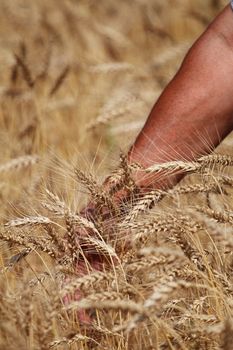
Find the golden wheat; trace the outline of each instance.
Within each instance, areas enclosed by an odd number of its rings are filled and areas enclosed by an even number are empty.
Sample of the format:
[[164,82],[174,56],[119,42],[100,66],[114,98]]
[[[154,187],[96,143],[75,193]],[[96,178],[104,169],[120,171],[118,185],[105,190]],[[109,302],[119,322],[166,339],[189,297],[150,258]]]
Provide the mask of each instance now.
[[[131,145],[157,97],[177,70],[185,53],[195,39],[227,1],[217,0],[211,1],[177,0],[175,4],[161,0],[145,1],[113,0],[87,1],[4,1],[0,3],[0,31],[1,35],[0,60],[0,148],[0,242],[0,349],[45,350],[50,348],[134,350],[165,349],[218,349],[229,350],[232,346],[233,292],[232,283],[232,217],[232,135],[213,154],[202,156],[192,161],[182,160],[152,165],[146,169],[138,164],[129,164],[126,151]],[[158,172],[158,178],[176,173],[188,175],[175,187],[167,190],[151,189],[140,191],[135,180],[135,174],[151,176]],[[124,201],[118,202],[119,193],[124,193]],[[91,199],[91,209],[82,210]]]

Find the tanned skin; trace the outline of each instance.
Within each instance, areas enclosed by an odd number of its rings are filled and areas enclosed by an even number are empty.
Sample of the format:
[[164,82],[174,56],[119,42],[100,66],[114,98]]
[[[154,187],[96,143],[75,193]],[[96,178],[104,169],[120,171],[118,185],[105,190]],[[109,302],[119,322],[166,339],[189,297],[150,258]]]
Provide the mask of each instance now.
[[[163,92],[155,104],[144,126],[130,150],[128,156],[129,163],[137,162],[145,167],[158,163],[174,160],[192,160],[213,150],[233,128],[233,11],[229,5],[218,16],[190,49],[176,75]],[[171,178],[165,178],[162,182],[155,177],[151,178],[142,174],[137,174],[135,179],[138,186],[145,191],[151,187],[157,188],[173,186],[180,180],[182,174],[176,175]],[[87,257],[93,269],[102,269],[105,263],[97,255]],[[89,218],[95,210],[94,205],[90,205],[81,213]],[[82,310],[79,314],[80,321],[90,323],[92,319]],[[76,267],[80,273],[86,273],[85,263],[79,262]],[[116,201],[121,201],[125,193],[119,193]],[[76,300],[81,299],[81,294],[77,290]],[[108,180],[105,185],[108,189]]]
[[[139,134],[129,153],[129,162],[137,162],[146,167],[158,162],[165,162],[173,160],[192,160],[201,155],[208,153],[222,141],[233,129],[233,12],[230,5],[225,8],[209,26],[188,52],[178,72],[165,89],[155,104],[143,128]],[[146,187],[154,180],[143,178],[138,179],[139,186]],[[156,188],[156,179],[153,184]]]

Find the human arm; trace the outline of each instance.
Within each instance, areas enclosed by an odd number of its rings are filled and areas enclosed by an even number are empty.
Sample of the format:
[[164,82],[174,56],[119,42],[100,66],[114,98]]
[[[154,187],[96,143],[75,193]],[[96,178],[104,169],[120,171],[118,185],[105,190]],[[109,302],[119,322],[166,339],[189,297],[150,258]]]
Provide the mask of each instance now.
[[[158,162],[165,162],[173,160],[192,160],[210,151],[232,130],[233,126],[233,14],[231,9],[228,5],[207,29],[190,50],[177,74],[164,91],[154,106],[142,130],[128,153],[128,160],[130,164],[136,162],[146,167]],[[148,177],[142,172],[138,172],[135,179],[138,186],[142,189],[148,190],[150,186],[157,188],[161,188],[161,179]],[[92,253],[92,257],[88,254],[88,260],[94,269],[102,270],[106,264],[103,261],[101,256]],[[89,219],[95,219],[96,203],[92,203],[81,212]],[[182,174],[172,177],[172,184],[166,176],[162,185],[166,187],[173,185],[179,180]],[[115,193],[114,201],[119,202],[125,198],[126,192]],[[104,184],[107,193],[111,186],[108,180]],[[91,322],[87,315],[82,315],[82,321]],[[80,262],[76,269],[80,271],[82,266]],[[82,270],[82,274],[88,271]]]
[[[130,150],[128,157],[130,163],[136,162],[146,167],[158,162],[165,162],[173,160],[192,160],[199,156],[209,152],[218,145],[221,141],[233,128],[233,11],[229,5],[219,14],[188,52],[178,72],[165,89],[154,106],[144,126]],[[156,180],[143,176],[137,178],[138,185],[146,188],[153,182],[153,186],[157,187]],[[173,178],[173,184],[181,178]]]

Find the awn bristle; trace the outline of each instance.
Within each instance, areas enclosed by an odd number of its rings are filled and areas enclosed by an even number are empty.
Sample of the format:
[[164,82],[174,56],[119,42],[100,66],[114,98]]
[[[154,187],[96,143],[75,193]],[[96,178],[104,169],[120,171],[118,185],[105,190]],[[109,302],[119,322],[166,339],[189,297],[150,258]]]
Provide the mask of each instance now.
[[[152,349],[175,350],[201,349],[228,350],[232,348],[233,291],[232,275],[233,265],[233,219],[232,134],[213,154],[201,156],[191,161],[179,155],[178,160],[153,164],[146,169],[138,163],[131,163],[126,151],[132,144],[154,103],[174,74],[191,44],[222,6],[223,1],[176,1],[176,7],[164,0],[148,1],[56,1],[22,0],[18,1],[0,1],[0,74],[1,78],[0,95],[0,217],[0,349],[17,350],[77,349],[146,350]],[[178,185],[170,189],[138,188],[136,179],[170,178],[175,174],[186,175]],[[203,135],[194,135],[208,151],[213,151],[213,146],[203,129]],[[167,160],[171,159],[169,154],[162,154]],[[120,194],[124,195],[124,201],[119,201]],[[85,203],[91,203],[84,211]]]

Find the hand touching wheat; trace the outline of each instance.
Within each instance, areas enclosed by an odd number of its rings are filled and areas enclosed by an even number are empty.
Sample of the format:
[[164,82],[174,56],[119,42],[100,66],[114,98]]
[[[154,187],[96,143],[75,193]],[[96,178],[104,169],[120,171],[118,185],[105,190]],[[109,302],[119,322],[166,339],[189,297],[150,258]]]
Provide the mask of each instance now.
[[[177,172],[177,162],[191,162],[191,166],[194,161],[201,156],[212,151],[233,128],[233,15],[231,7],[227,6],[200,37],[190,50],[177,74],[164,91],[154,106],[142,130],[131,148],[127,157],[122,163],[126,167],[123,171],[124,180],[121,186],[116,182],[114,191],[114,185],[110,177],[103,186],[103,193],[98,192],[99,200],[105,202],[100,211],[96,203],[89,204],[81,213],[87,220],[98,221],[98,215],[105,216],[107,223],[115,209],[121,211],[120,205],[129,195],[131,190],[141,193],[154,189],[166,189],[175,185],[186,172],[181,166]],[[94,270],[103,270],[106,266],[107,262],[100,253],[86,244],[86,253],[85,258]],[[153,171],[149,172],[144,170],[158,163],[167,163],[160,172]],[[88,272],[87,265],[82,261],[77,264],[77,269],[84,274]],[[89,316],[80,313],[80,320],[90,322]],[[130,170],[134,164],[138,164],[138,169],[130,174]],[[81,294],[77,291],[76,299],[80,300]],[[173,161],[176,165],[173,170],[171,165]],[[169,171],[165,171],[170,167]]]

